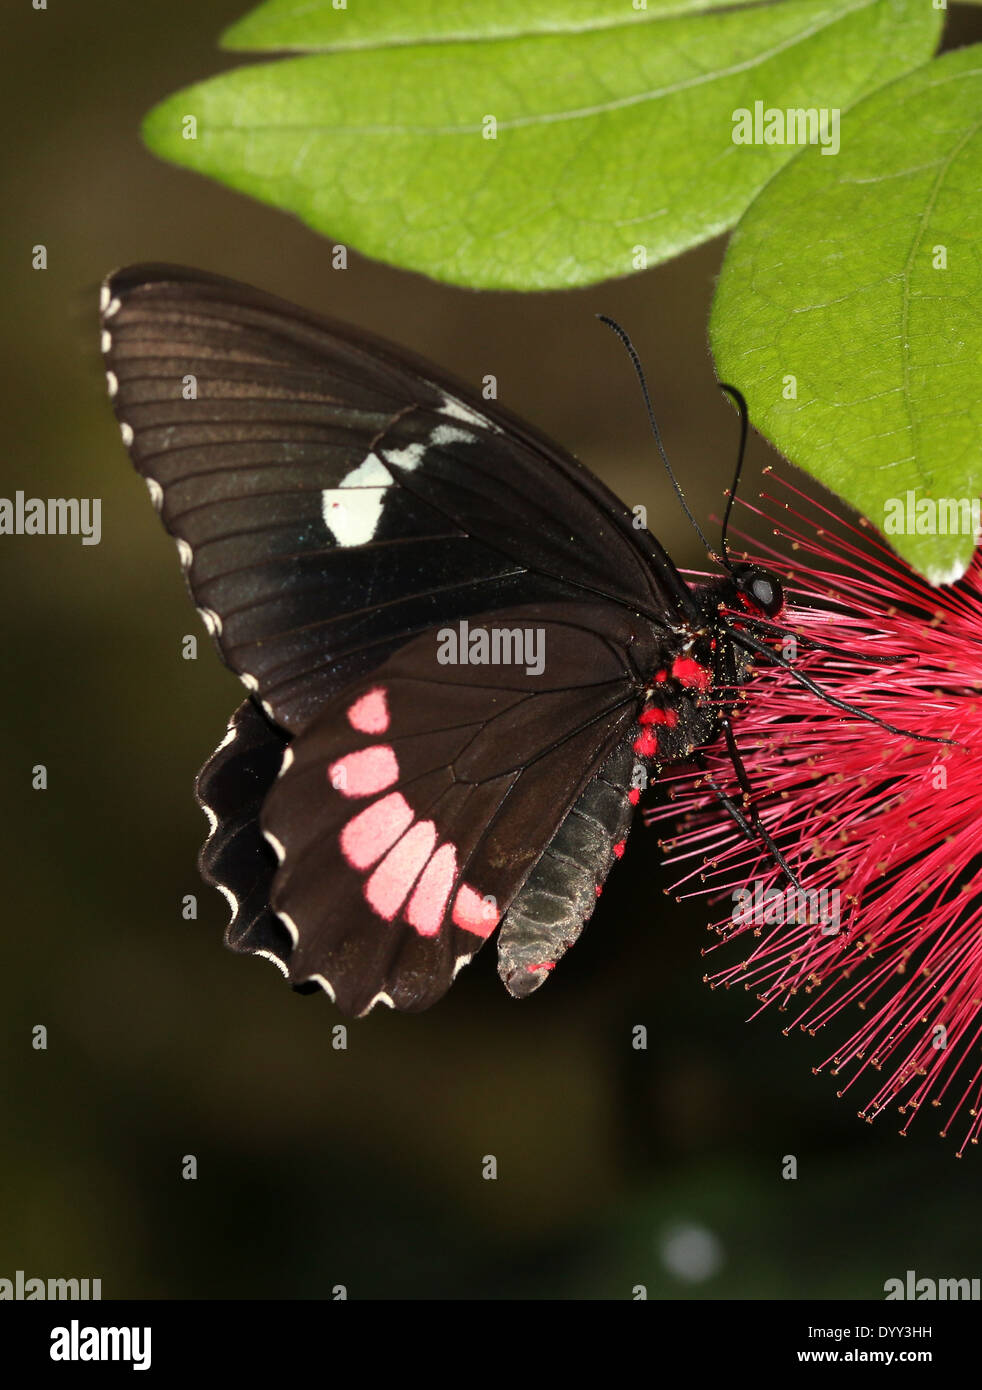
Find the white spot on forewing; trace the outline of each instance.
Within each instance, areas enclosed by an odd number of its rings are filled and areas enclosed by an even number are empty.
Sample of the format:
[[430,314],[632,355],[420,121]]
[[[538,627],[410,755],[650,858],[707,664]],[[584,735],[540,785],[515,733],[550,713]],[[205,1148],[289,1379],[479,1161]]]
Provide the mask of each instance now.
[[323,520],[339,544],[345,547],[365,544],[373,539],[382,513],[386,491],[393,481],[392,475],[375,453],[369,453],[365,459],[343,479],[337,488],[324,489],[320,498]]
[[341,489],[325,489],[322,495],[322,513],[325,524],[339,545],[346,548],[366,544],[373,539],[381,517],[386,487],[363,490],[358,494],[344,496]]
[[278,776],[281,777],[287,772],[292,765],[294,760],[294,751],[292,747],[288,745],[284,750],[281,766],[279,770]]
[[440,425],[433,431],[430,442],[432,446],[438,447],[455,442],[468,443],[476,442],[473,433],[467,430],[462,430],[457,427]]
[[[426,441],[416,441],[399,448],[384,448],[384,461],[373,451],[334,488],[323,489],[321,496],[321,509],[324,522],[341,547],[364,545],[375,538],[388,491],[395,481],[386,463],[404,471],[412,471],[419,467],[429,450],[450,444],[476,442],[474,432],[451,425],[438,425]],[[468,423],[490,428],[490,423],[460,403],[447,398],[445,412]]]
[[103,317],[107,319],[113,317],[119,310],[121,306],[121,301],[117,298],[111,298],[103,310]]
[[107,388],[110,398],[114,398],[118,392],[118,379],[113,371],[106,371],[106,378]]
[[209,822],[209,827],[207,839],[211,839],[218,827],[218,820],[217,816],[210,806],[202,801],[201,807]]
[[496,432],[500,432],[500,427],[480,413],[462,402],[450,396],[444,396],[443,403],[439,408],[439,412],[473,425]]
[[176,543],[178,548],[179,558],[182,568],[186,570],[189,569],[193,561],[193,554],[190,546],[185,540],[178,538]]
[[102,330],[100,338],[100,345],[102,353],[105,354],[109,352],[112,344],[111,335],[108,330]]
[[109,305],[111,300],[111,292],[107,283],[100,285],[99,308],[101,313],[105,312]]
[[[205,608],[198,608],[198,612],[201,617],[208,632],[212,637],[216,637],[220,635],[222,630],[222,624],[220,616],[212,610]],[[249,688],[259,688],[257,686]]]
[[390,448],[385,449],[386,459],[392,464],[406,471],[413,471],[421,462],[430,444],[423,442],[416,442],[398,449]]
[[127,422],[120,422],[120,432],[123,443],[128,448],[132,445],[134,438],[134,433],[132,428]]
[[261,703],[263,711],[272,722],[275,722],[275,713],[272,704],[266,700],[262,700]]
[[474,955],[471,954],[458,957],[455,962],[453,970],[452,979],[455,979],[459,973],[472,959]]
[[263,833],[265,838],[272,848],[277,857],[278,863],[282,864],[286,856],[285,848],[282,843],[271,831],[263,829]]
[[382,461],[374,452],[368,454],[364,460],[341,481],[340,488],[364,488],[385,487],[392,483],[393,479],[391,474]]
[[428,451],[454,442],[467,443],[479,442],[474,434],[451,425],[438,425],[426,441],[417,441],[398,449],[386,448],[384,452],[387,462],[403,470],[412,471],[422,463]]
[[156,510],[160,512],[163,502],[163,491],[159,483],[151,477],[147,477],[145,480],[151,499],[153,505]]
[[259,687],[258,680],[252,675],[248,673],[240,673],[240,679],[247,689],[253,692],[257,691]]

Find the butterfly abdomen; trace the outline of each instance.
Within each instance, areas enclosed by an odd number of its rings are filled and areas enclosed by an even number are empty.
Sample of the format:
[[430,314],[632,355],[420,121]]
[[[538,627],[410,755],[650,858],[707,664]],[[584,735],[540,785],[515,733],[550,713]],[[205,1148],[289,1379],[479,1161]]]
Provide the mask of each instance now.
[[588,784],[552,838],[504,918],[498,943],[499,975],[513,997],[525,997],[540,987],[563,954],[577,939],[592,913],[613,862],[621,856],[639,795],[648,780],[644,765],[626,744],[617,749],[601,771]]

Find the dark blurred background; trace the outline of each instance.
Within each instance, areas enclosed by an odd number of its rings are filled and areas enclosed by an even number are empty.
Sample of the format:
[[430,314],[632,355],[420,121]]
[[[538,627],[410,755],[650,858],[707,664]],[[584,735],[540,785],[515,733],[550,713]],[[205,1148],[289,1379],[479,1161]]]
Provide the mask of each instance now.
[[[85,548],[76,537],[0,539],[3,606],[5,937],[2,1001],[5,1092],[0,1120],[0,1276],[101,1276],[105,1297],[330,1297],[338,1284],[352,1297],[627,1297],[642,1283],[652,1298],[879,1297],[889,1276],[972,1277],[980,1272],[977,1150],[958,1163],[929,1111],[903,1140],[889,1114],[871,1128],[855,1118],[861,1096],[835,1099],[833,1079],[810,1073],[835,1041],[782,1037],[778,1014],[748,1024],[749,997],[711,992],[702,984],[705,906],[682,911],[667,898],[654,835],[638,827],[582,940],[535,998],[516,1004],[499,986],[491,947],[430,1014],[402,1017],[383,1009],[349,1026],[347,1051],[331,1048],[335,1012],[324,996],[296,997],[269,966],[222,949],[226,904],[198,881],[194,860],[204,829],[191,784],[242,694],[193,617],[174,552],[125,456],[105,394],[95,319],[98,282],[110,268],[140,259],[184,262],[239,277],[397,340],[474,382],[493,371],[502,401],[569,446],[631,504],[646,503],[651,527],[683,565],[702,559],[660,472],[629,363],[593,313],[612,313],[633,332],[646,363],[664,436],[697,516],[717,512],[734,463],[736,418],[715,387],[705,328],[722,240],[648,273],[586,291],[525,296],[458,291],[351,256],[347,272],[332,272],[327,244],[288,217],[158,162],[140,146],[137,123],[156,99],[234,63],[215,42],[247,0],[102,0],[36,12],[26,2],[7,9],[3,333],[4,494],[103,498],[103,543]],[[949,47],[982,38],[982,13],[956,10],[949,21]],[[199,660],[181,660],[181,638],[199,633]],[[33,244],[48,246],[48,271],[31,270]],[[748,496],[769,450],[755,442]],[[181,898],[198,894],[198,921],[182,920]],[[48,791],[30,789],[34,764],[48,766]],[[183,1155],[197,1156],[198,1180],[181,1180]],[[797,1156],[798,1180],[781,1179],[783,1156]],[[47,1026],[47,1051],[31,1049],[34,1025]],[[631,1048],[634,1025],[648,1027],[647,1051]],[[497,1156],[498,1180],[481,1179],[486,1154]]]

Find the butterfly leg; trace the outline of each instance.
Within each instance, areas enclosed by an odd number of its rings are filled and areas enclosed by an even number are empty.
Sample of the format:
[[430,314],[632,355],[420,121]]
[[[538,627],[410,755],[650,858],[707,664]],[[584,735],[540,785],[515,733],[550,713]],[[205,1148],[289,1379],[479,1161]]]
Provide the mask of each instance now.
[[725,792],[708,769],[705,774],[707,782],[721,804],[747,839],[761,841],[789,882],[795,889],[801,891],[801,884],[775,842],[761,821],[754,802],[752,788],[727,715],[721,721],[728,752],[743,796],[745,810],[741,810]]
[[[792,638],[797,645],[808,649],[821,651],[851,662],[855,661],[857,655],[792,630],[777,623],[740,613],[739,618],[741,626],[763,638]],[[894,655],[875,655],[864,652],[861,657],[864,662],[875,665],[888,665],[895,661]]]
[[732,640],[746,651],[768,657],[773,663],[786,670],[797,683],[822,699],[825,703],[881,728],[893,734],[918,741],[954,745],[957,741],[953,739],[926,735],[898,728],[860,707],[848,703],[830,694],[793,664],[746,632],[734,632]]

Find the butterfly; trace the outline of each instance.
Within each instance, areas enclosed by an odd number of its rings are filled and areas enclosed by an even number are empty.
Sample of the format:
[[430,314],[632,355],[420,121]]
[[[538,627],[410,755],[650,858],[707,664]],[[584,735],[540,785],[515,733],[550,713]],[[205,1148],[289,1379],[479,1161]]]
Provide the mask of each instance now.
[[144,264],[116,272],[102,286],[100,315],[107,384],[124,443],[177,550],[194,603],[222,658],[249,692],[197,780],[197,797],[211,824],[199,867],[232,908],[225,940],[232,949],[269,958],[298,990],[321,987],[343,1012],[360,1017],[380,1002],[401,1010],[427,1009],[495,932],[501,981],[519,999],[539,988],[581,932],[628,835],[635,806],[651,780],[726,731],[734,691],[747,679],[755,645],[746,625],[777,618],[785,600],[774,573],[724,558],[724,575],[696,586],[684,580],[658,541],[587,468],[513,415],[401,349],[230,280],[196,270]]

